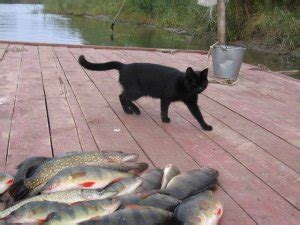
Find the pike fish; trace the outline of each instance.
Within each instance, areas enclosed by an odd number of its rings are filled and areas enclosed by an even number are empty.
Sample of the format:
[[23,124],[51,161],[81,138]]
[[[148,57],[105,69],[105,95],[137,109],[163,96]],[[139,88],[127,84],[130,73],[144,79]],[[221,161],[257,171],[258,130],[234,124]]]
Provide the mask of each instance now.
[[171,212],[164,210],[152,207],[140,207],[134,206],[136,207],[130,207],[120,210],[108,215],[101,217],[101,218],[79,223],[81,225],[156,225],[160,224],[167,225],[172,225],[176,224],[176,218]]
[[211,188],[215,186],[217,184],[218,172],[217,170],[211,168],[203,167],[203,168],[190,171],[183,173],[180,174],[176,176],[170,181],[165,189],[164,190],[163,188],[161,193],[164,193],[178,199],[182,200],[191,195],[193,195]]
[[126,206],[133,205],[146,206],[150,206],[166,210],[173,212],[177,206],[181,203],[181,201],[172,197],[157,193],[154,194],[150,193],[148,194],[142,193],[138,194],[133,194],[117,197],[121,202],[121,208],[125,208]]
[[168,183],[169,183],[171,179],[179,174],[180,174],[180,170],[175,166],[171,165],[173,164],[168,164],[164,169],[161,188],[162,189],[166,188]]
[[17,223],[21,224],[28,223],[41,223],[45,221],[49,214],[56,212],[59,212],[67,209],[71,207],[67,204],[55,202],[45,201],[41,201],[39,202],[32,202],[25,204],[15,211],[14,211],[7,217],[5,219],[8,224],[12,224]]
[[14,179],[12,175],[4,173],[0,173],[0,195],[7,191],[13,184],[14,183]]
[[141,177],[142,179],[143,177],[143,182],[141,186],[136,190],[136,193],[142,192],[146,192],[154,190],[160,189],[163,175],[163,170],[159,168],[155,168],[142,174]]
[[40,156],[38,157],[32,157],[27,159],[18,165],[17,168],[18,169],[14,178],[15,178],[15,182],[17,182],[23,179],[25,179],[31,177],[37,169],[40,166],[47,161],[50,161],[52,158]]
[[134,193],[137,188],[140,187],[143,181],[143,179],[139,177],[132,177],[134,178],[129,178],[123,179],[117,182],[111,184],[107,186],[103,192],[115,192],[119,193],[115,196],[119,196],[126,195]]
[[69,191],[64,191],[46,194],[39,195],[34,197],[28,198],[0,212],[0,219],[2,219],[6,217],[12,213],[14,211],[18,209],[22,206],[28,203],[33,202],[48,201],[52,201],[61,203],[72,204],[72,203],[86,201],[90,200],[103,199],[111,197],[116,195],[118,193],[114,192],[108,193],[110,192],[103,193],[96,190],[73,190]]
[[67,190],[82,189],[98,189],[106,187],[110,183],[118,181],[124,178],[134,177],[132,174],[122,172],[115,170],[111,170],[96,166],[79,166],[77,167],[73,167],[65,169],[56,174],[53,178],[50,179],[42,189],[42,193],[48,193]]
[[84,165],[88,165],[107,166],[113,163],[122,163],[136,160],[138,157],[138,155],[121,152],[109,152],[103,151],[101,152],[94,152],[76,153],[56,158],[46,162],[37,169],[33,175],[29,178],[20,181],[16,183],[10,188],[9,193],[11,197],[15,200],[20,200],[28,196],[30,192],[41,187],[49,180],[59,172],[65,169],[70,167],[74,167]]
[[223,207],[220,202],[213,198],[211,191],[206,191],[191,197],[183,201],[176,209],[175,214],[177,218],[182,224],[187,225],[217,225],[223,213]]
[[120,201],[115,200],[111,199],[104,199],[102,200],[97,200],[79,203],[66,209],[64,209],[53,214],[49,216],[44,224],[45,225],[75,225],[79,223],[80,222],[88,220],[92,218],[99,217],[101,217],[109,214],[112,213],[118,209],[120,205]]

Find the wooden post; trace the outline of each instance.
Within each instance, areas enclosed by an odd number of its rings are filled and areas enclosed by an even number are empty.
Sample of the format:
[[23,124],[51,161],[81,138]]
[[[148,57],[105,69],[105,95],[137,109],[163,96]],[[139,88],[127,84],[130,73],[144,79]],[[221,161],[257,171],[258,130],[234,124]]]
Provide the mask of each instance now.
[[220,44],[225,44],[226,42],[226,25],[225,8],[226,8],[225,4],[225,0],[219,0],[217,1],[217,5],[218,23],[218,40]]

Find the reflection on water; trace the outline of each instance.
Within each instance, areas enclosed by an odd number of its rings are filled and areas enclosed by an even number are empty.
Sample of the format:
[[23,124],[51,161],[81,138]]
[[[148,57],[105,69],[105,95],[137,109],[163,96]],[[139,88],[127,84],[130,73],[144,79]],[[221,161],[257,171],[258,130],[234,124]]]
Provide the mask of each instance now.
[[79,44],[83,42],[81,35],[78,29],[71,29],[70,24],[71,19],[57,15],[47,14],[43,14],[42,5],[18,4],[0,4],[0,40],[28,41],[33,42],[40,42],[63,43],[72,43]]
[[[113,39],[110,28],[110,22],[105,22],[95,18],[72,17],[50,14],[44,14],[42,5],[20,4],[0,4],[0,40],[57,43],[82,44],[121,46],[132,46],[141,47],[187,49],[197,49],[208,50],[210,45],[215,41],[211,40],[206,40],[202,38],[194,38],[187,36],[148,26],[125,24],[116,24]],[[255,51],[247,51],[245,61],[252,64],[263,64],[274,70],[280,70],[297,69],[297,62],[299,66],[299,60],[290,56],[280,56],[273,54],[260,53]]]

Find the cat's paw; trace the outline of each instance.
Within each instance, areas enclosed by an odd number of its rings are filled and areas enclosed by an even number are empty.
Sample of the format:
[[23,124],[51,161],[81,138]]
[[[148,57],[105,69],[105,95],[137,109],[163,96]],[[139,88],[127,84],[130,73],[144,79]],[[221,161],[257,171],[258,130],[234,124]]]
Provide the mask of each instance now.
[[127,114],[133,114],[133,110],[131,108],[127,107],[128,108],[123,108],[124,112]]
[[141,113],[140,109],[133,103],[132,103],[130,108],[131,108],[134,113],[138,115],[142,114]]
[[203,129],[207,131],[212,131],[213,129],[213,127],[209,125],[204,125],[206,126],[202,126]]
[[168,117],[164,117],[166,118],[162,118],[162,121],[165,123],[170,123],[171,121],[172,120]]

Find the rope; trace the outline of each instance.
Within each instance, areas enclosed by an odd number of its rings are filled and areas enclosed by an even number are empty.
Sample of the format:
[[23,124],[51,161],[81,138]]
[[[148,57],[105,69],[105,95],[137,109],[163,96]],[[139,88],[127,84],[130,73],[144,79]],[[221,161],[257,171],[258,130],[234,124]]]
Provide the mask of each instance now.
[[123,8],[125,4],[126,0],[124,0],[120,8],[113,21],[111,25],[111,29],[113,32],[115,24],[115,23],[121,12],[121,11]]

